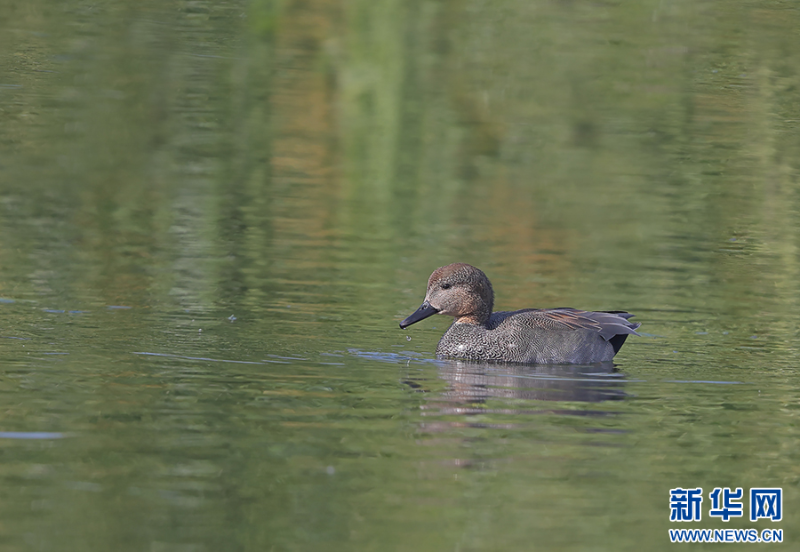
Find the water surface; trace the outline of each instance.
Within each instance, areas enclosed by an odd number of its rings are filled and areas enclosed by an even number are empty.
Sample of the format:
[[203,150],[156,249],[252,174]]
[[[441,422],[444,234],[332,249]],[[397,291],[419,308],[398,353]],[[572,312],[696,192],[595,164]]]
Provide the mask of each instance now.
[[[671,550],[668,528],[783,528],[785,544],[797,542],[800,474],[798,335],[798,189],[800,138],[800,10],[790,2],[604,2],[366,1],[104,2],[10,0],[0,7],[0,547],[6,550]],[[629,339],[613,364],[583,367],[514,366],[435,360],[433,350],[450,321],[436,317],[401,331],[396,323],[419,306],[430,271],[455,260],[480,266],[493,281],[498,309],[565,306],[634,312],[644,335]],[[784,521],[708,518],[708,492],[715,487],[783,487]],[[669,488],[704,487],[703,522],[670,524]]]

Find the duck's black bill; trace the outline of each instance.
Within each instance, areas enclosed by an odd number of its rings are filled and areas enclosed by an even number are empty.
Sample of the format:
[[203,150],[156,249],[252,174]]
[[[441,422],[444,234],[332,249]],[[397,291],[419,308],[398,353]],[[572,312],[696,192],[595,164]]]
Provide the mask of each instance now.
[[436,308],[432,307],[426,300],[417,310],[399,324],[401,329],[404,329],[409,326],[439,312]]

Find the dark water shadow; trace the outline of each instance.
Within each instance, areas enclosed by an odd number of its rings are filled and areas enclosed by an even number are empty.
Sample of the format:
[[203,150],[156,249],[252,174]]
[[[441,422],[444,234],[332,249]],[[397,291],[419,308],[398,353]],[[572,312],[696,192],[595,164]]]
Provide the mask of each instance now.
[[[486,413],[497,409],[487,410],[486,404],[494,400],[499,400],[509,406],[504,412],[541,412],[534,403],[528,408],[522,401],[578,402],[591,403],[621,400],[627,396],[624,389],[628,381],[626,375],[618,371],[612,361],[588,365],[543,365],[498,363],[424,358],[420,355],[368,352],[351,349],[349,353],[359,357],[409,366],[436,365],[439,378],[449,384],[443,392],[427,378],[425,371],[407,372],[402,383],[419,392],[431,392],[442,402],[451,406],[442,410],[461,413]],[[565,410],[573,415],[592,415],[591,410]],[[556,412],[552,408],[546,412]]]
[[[607,408],[593,408],[588,405],[581,406],[573,403],[588,403],[597,404],[609,401],[620,401],[627,397],[625,390],[626,376],[616,370],[612,362],[589,365],[522,365],[450,360],[437,361],[439,378],[447,384],[445,389],[432,392],[421,407],[424,416],[428,419],[420,428],[421,432],[429,434],[449,433],[458,429],[489,429],[522,430],[531,422],[530,416],[549,415],[599,419],[620,414]],[[593,425],[591,422],[583,431],[594,433],[610,431]]]
[[[448,389],[437,393],[448,402],[479,406],[493,399],[543,401],[584,402],[595,403],[623,399],[627,396],[624,390],[627,380],[626,375],[617,370],[613,362],[602,362],[586,365],[564,364],[517,364],[425,358],[421,355],[372,352],[349,349],[350,354],[361,358],[406,365],[435,365],[441,379],[448,383]],[[431,385],[422,373],[408,373],[403,383],[417,391],[424,392],[431,391]]]
[[589,365],[522,365],[450,360],[440,362],[439,371],[440,377],[449,383],[449,389],[442,396],[451,401],[466,404],[482,404],[492,399],[509,399],[520,400],[597,402],[623,399],[626,395],[624,391],[625,376],[616,370],[612,362]]

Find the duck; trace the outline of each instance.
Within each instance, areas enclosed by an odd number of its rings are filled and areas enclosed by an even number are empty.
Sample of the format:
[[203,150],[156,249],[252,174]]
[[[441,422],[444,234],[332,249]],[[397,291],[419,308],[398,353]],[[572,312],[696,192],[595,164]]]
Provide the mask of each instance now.
[[635,315],[622,311],[588,311],[571,308],[533,309],[493,312],[494,292],[488,277],[479,268],[463,263],[454,263],[435,269],[428,280],[427,290],[422,306],[399,323],[401,330],[436,314],[454,317],[454,321],[439,341],[436,350],[437,357],[483,361],[534,364],[592,364],[611,361],[630,335],[639,335],[636,330],[641,324],[628,321]]

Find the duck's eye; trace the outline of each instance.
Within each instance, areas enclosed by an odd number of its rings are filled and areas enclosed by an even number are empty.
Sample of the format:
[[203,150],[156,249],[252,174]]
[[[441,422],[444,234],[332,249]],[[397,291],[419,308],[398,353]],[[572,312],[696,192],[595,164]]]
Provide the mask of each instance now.
[[443,283],[440,288],[445,290],[451,288],[451,284],[447,283]]

